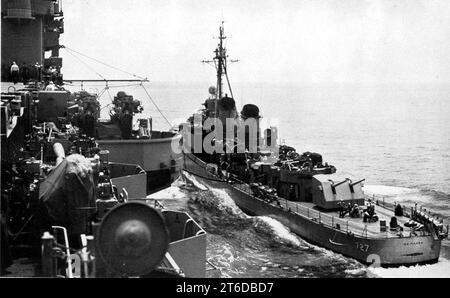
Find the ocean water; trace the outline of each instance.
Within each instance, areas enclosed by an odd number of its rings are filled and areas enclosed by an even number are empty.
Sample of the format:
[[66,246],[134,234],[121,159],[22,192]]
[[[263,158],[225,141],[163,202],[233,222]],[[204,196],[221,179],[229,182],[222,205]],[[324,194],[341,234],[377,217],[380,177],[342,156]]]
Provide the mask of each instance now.
[[[450,224],[450,86],[422,85],[311,85],[235,84],[232,90],[239,110],[246,103],[256,103],[260,108],[263,119],[278,124],[280,140],[296,148],[298,152],[311,151],[321,153],[325,161],[336,166],[339,172],[365,179],[365,193],[384,196],[386,201],[421,205],[444,218]],[[319,247],[310,244],[292,233],[279,222],[268,217],[249,216],[240,211],[226,192],[216,189],[209,189],[194,177],[188,177],[175,182],[171,187],[151,196],[159,197],[166,206],[189,212],[208,232],[207,258],[217,269],[208,270],[208,276],[237,277],[450,277],[450,240],[444,240],[438,264],[388,269],[367,267],[353,260]],[[200,108],[207,96],[208,87],[214,84],[200,84],[152,83],[146,85],[149,94],[173,125],[185,120],[193,112]],[[155,129],[166,129],[170,126],[157,111],[141,86],[114,86],[109,90],[112,96],[119,90],[125,90],[144,103],[143,117],[152,116]],[[102,86],[85,86],[88,91],[102,90]],[[102,98],[102,104],[110,103],[110,99],[107,93]]]

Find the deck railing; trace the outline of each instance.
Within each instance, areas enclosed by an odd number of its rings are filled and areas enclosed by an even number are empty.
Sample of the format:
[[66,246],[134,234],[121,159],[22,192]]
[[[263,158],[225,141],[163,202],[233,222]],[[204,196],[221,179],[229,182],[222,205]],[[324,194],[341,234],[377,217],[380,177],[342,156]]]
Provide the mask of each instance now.
[[[271,204],[279,208],[311,220],[339,231],[344,232],[366,238],[379,239],[382,232],[374,233],[369,231],[367,224],[362,227],[358,224],[353,224],[346,219],[330,215],[294,202],[289,201],[283,198],[277,197],[276,201],[269,203]],[[429,236],[431,233],[424,231],[414,231],[410,228],[405,227],[403,231],[390,231],[389,226],[387,226],[383,237],[386,238],[423,236]],[[253,198],[262,202],[268,203],[266,200],[254,196],[252,191],[249,185],[237,179],[233,178],[233,187],[253,197]],[[378,205],[393,211],[393,204],[385,202],[384,198],[378,198]],[[408,217],[410,215],[406,213]]]
[[[352,222],[339,217],[332,216],[309,207],[303,206],[297,203],[286,200],[277,196],[275,201],[270,202],[270,204],[286,210],[287,211],[327,226],[338,231],[344,232],[366,238],[379,239],[382,232],[378,232],[375,236],[370,235],[366,224],[363,228],[359,225],[355,223],[352,227]],[[406,228],[402,231],[390,231],[390,227],[386,226],[385,238],[424,236],[428,236],[432,233],[425,231],[417,231],[410,228]],[[248,184],[234,177],[227,177],[226,182],[232,183],[233,187],[251,196],[255,199],[265,203],[269,203],[265,200],[253,195],[253,192]],[[371,199],[375,202],[375,204],[389,210],[394,211],[395,207],[393,203],[386,202],[385,197],[372,195]],[[403,206],[404,216],[411,216],[406,210],[410,210]],[[208,173],[213,177],[220,178],[212,173]],[[226,173],[225,176],[229,176]],[[205,165],[207,164],[202,161]]]

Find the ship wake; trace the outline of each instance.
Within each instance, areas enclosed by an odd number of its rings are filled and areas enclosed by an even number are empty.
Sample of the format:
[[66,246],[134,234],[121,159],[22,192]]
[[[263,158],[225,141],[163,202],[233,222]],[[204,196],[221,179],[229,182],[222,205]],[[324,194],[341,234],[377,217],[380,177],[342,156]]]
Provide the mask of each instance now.
[[374,277],[393,278],[450,278],[450,260],[441,258],[438,263],[429,265],[419,265],[408,267],[403,266],[396,268],[392,268],[370,267],[366,270]]
[[280,222],[270,217],[266,216],[258,216],[253,218],[254,222],[254,226],[257,231],[262,231],[267,233],[267,232],[271,234],[273,239],[281,243],[293,246],[307,249],[309,247],[306,242],[302,241],[285,226]]

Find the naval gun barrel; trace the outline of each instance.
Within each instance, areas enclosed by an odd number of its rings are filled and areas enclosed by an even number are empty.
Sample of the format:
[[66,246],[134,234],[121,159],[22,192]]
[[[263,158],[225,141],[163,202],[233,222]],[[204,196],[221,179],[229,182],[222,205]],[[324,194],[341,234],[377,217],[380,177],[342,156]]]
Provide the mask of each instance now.
[[364,179],[366,178],[356,181],[357,182],[352,182],[352,180],[348,178],[345,179],[348,181],[349,181],[349,185],[351,193],[354,193],[354,185],[356,185],[366,180]]
[[366,178],[359,180],[355,182],[351,182],[350,184],[353,188],[353,186],[358,184],[366,180],[364,179]]
[[344,180],[340,182],[336,183],[334,183],[334,181],[330,179],[327,180],[331,183],[331,189],[333,194],[335,195],[336,193],[336,187],[348,181],[346,180]]
[[335,181],[329,180],[331,184],[331,186],[335,188],[336,187],[346,182],[347,182],[347,180],[343,180],[343,181],[337,183],[333,182]]

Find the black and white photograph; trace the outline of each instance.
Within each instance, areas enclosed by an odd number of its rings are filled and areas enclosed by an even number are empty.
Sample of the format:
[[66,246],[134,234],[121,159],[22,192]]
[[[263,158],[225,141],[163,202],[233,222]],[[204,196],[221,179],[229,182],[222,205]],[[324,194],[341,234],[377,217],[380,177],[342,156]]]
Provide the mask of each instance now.
[[165,288],[173,295],[269,294],[282,288],[276,281],[308,278],[357,279],[410,278],[450,278],[450,269],[450,45],[450,1],[441,0],[1,0],[1,278],[156,278],[176,281]]

